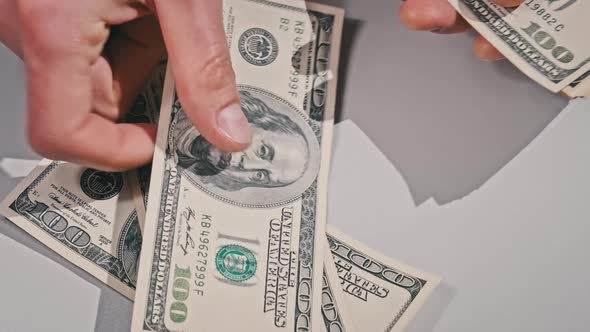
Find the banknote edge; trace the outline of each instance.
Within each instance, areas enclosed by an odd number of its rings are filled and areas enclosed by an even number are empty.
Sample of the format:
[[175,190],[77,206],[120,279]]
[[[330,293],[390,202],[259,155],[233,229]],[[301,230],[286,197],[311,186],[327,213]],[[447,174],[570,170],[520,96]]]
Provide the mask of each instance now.
[[350,236],[333,225],[328,224],[327,229],[327,234],[332,237],[336,238],[349,245],[362,248],[363,252],[367,255],[394,267],[399,270],[421,280],[426,281],[426,284],[413,300],[410,299],[400,311],[394,314],[389,325],[383,329],[387,332],[401,332],[414,318],[419,312],[426,302],[434,290],[441,282],[441,277],[428,273],[424,272],[396,259],[389,257],[368,245],[364,244]]
[[[131,331],[145,331],[144,326],[144,322],[146,313],[145,309],[147,305],[149,295],[148,291],[150,277],[149,273],[152,265],[151,254],[147,252],[152,249],[156,236],[156,232],[147,222],[148,218],[155,217],[158,211],[151,211],[146,208],[145,215],[146,226],[144,226],[143,240],[140,259],[140,267],[137,281],[135,302],[133,307]],[[174,98],[174,83],[172,77],[172,65],[168,63],[166,71],[159,117],[158,124],[158,130],[152,165],[151,178],[160,173],[164,175],[164,164],[157,161],[164,160],[167,137],[167,131],[170,121],[170,115],[167,109],[172,109]],[[158,206],[157,197],[162,186],[162,181],[151,181],[148,196],[148,206]]]
[[347,306],[344,298],[344,294],[340,284],[340,280],[336,270],[336,267],[331,252],[327,243],[326,243],[324,248],[328,248],[324,252],[324,270],[326,275],[328,286],[334,298],[335,305],[337,309],[338,314],[341,325],[343,327],[342,332],[349,332],[356,331],[356,328],[352,319],[351,312]]
[[[329,111],[329,114],[325,114],[324,121],[322,125],[322,148],[321,152],[323,161],[318,176],[318,193],[323,193],[317,197],[316,210],[319,217],[315,219],[321,221],[316,230],[314,242],[317,247],[314,253],[314,262],[321,262],[324,266],[326,245],[327,206],[329,173],[332,156],[331,155],[333,139],[334,118],[336,110],[336,95],[337,91],[340,50],[345,13],[343,9],[331,6],[308,2],[304,2],[308,11],[315,11],[327,14],[332,15],[334,19],[331,40],[330,67],[332,78],[328,83],[328,98],[325,109]],[[312,305],[312,327],[317,331],[323,322],[323,318],[321,314],[321,297],[322,287],[314,287],[314,298],[319,299]],[[316,285],[321,285],[323,273],[316,273],[313,282]]]

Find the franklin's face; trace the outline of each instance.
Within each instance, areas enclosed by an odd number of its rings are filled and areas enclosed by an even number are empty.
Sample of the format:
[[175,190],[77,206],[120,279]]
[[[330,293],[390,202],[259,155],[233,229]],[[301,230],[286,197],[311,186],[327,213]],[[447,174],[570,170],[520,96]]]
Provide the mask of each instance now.
[[[207,182],[218,182],[222,180],[226,182],[236,182],[248,187],[277,187],[287,185],[294,182],[302,176],[305,171],[308,158],[308,148],[305,139],[299,135],[267,130],[253,125],[252,130],[252,143],[245,151],[232,153],[223,152],[207,143],[206,152],[202,150],[197,154],[206,160],[207,167],[212,173],[199,175],[211,175],[212,180]],[[196,145],[201,149],[205,148],[202,143],[193,145],[193,153]]]

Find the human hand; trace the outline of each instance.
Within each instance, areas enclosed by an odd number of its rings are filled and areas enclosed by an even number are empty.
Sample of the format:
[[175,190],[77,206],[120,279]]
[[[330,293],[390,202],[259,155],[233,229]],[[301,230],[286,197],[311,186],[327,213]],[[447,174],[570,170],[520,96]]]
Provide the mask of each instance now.
[[22,0],[0,0],[0,40],[24,59],[27,79],[28,137],[31,145],[37,152],[51,159],[70,161],[105,170],[118,171],[149,163],[153,153],[156,129],[148,124],[126,124],[117,122],[129,107],[150,72],[167,52],[175,79],[177,92],[187,114],[201,134],[211,143],[228,152],[244,149],[249,144],[251,132],[247,120],[241,110],[233,71],[224,33],[221,0]]
[[[400,19],[403,24],[412,29],[422,31],[429,31],[437,33],[451,33],[464,32],[471,28],[469,24],[455,10],[446,0],[406,0],[402,5],[400,12]],[[479,35],[474,42],[474,47],[475,53],[481,60],[497,60],[502,59],[505,57],[493,46],[483,36]],[[497,4],[507,7],[514,7],[519,5],[525,0],[495,0]]]

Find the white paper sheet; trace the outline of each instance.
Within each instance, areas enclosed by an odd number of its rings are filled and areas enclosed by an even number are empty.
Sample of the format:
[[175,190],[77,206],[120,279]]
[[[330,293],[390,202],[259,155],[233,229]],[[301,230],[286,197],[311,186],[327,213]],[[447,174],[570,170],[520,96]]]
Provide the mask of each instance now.
[[94,331],[100,296],[100,289],[79,277],[68,269],[60,265],[7,237],[0,233],[0,275],[0,332],[89,332]]
[[39,160],[19,159],[15,158],[0,158],[0,169],[12,178],[26,177],[36,166],[41,161]]

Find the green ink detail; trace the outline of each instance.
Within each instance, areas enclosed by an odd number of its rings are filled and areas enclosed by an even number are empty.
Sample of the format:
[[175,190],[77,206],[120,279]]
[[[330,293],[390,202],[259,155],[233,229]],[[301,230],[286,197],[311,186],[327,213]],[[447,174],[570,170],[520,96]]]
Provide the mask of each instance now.
[[215,261],[216,267],[219,273],[230,281],[241,282],[248,280],[255,274],[257,266],[256,258],[250,249],[237,245],[226,245],[220,249],[217,253]]
[[173,302],[170,308],[170,317],[173,322],[178,323],[182,323],[186,320],[188,311],[188,309],[185,303],[181,302]]

